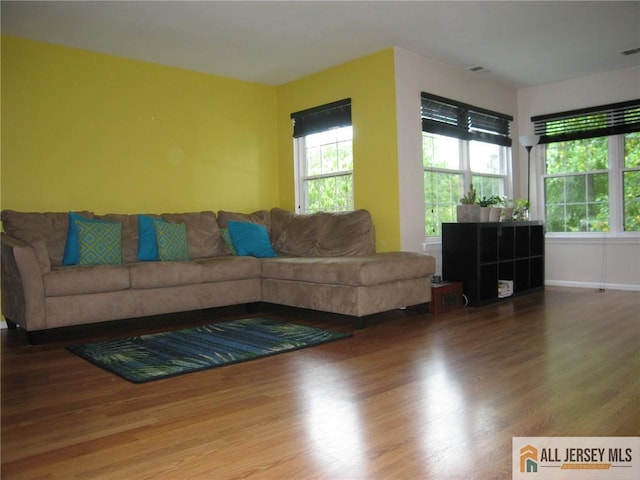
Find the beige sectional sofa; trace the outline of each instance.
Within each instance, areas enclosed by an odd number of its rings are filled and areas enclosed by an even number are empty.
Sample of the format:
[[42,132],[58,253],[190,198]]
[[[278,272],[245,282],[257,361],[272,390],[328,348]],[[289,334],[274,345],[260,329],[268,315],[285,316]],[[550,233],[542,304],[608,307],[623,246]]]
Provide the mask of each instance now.
[[[365,210],[343,213],[324,213],[297,215],[277,208],[247,214],[228,211],[151,215],[172,224],[185,226],[189,258],[179,261],[139,261],[138,215],[130,214],[97,215],[91,212],[77,212],[85,219],[100,220],[119,224],[121,264],[63,266],[69,226],[69,213],[35,213],[4,210],[1,217],[3,224],[1,263],[2,312],[10,328],[21,327],[26,331],[30,342],[37,343],[47,329],[66,326],[256,302],[265,302],[343,314],[359,318],[396,308],[426,305],[430,300],[430,279],[435,270],[435,262],[432,256],[409,252],[376,253],[374,230],[370,214]],[[227,234],[231,222],[250,223],[263,226],[277,256],[269,258],[235,255]]]

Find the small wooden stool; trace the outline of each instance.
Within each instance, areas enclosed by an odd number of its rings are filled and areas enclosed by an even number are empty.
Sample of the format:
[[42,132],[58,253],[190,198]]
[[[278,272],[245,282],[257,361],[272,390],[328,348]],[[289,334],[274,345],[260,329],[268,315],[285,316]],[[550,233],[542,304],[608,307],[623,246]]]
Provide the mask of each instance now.
[[434,314],[439,314],[460,308],[464,306],[463,289],[463,282],[441,282],[436,284],[432,284],[432,296],[430,306],[430,312]]

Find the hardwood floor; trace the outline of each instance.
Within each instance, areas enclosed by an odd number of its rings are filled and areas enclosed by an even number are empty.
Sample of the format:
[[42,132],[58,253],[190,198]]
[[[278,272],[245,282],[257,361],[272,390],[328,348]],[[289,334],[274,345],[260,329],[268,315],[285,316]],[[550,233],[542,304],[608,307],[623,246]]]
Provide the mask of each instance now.
[[[27,346],[23,331],[1,331],[2,479],[418,479],[511,479],[511,444],[513,436],[640,436],[640,292],[605,291],[549,287],[543,291],[479,309],[464,309],[436,316],[408,311],[397,311],[377,316],[367,328],[355,330],[352,338],[268,358],[139,385],[129,383],[67,352],[65,345],[248,316],[239,309],[219,309],[186,316],[174,316],[69,329],[51,334],[44,346]],[[353,330],[343,316],[274,307],[259,313],[265,316],[338,330]]]

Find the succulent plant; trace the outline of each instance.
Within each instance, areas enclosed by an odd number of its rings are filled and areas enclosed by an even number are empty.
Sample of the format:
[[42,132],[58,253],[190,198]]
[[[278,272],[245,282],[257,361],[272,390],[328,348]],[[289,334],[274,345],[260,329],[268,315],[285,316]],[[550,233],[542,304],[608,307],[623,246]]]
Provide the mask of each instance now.
[[477,203],[482,207],[490,207],[495,206],[501,203],[502,201],[500,197],[496,195],[493,195],[488,197],[484,196],[482,198],[478,199]]
[[465,195],[460,199],[460,203],[466,205],[472,205],[476,203],[477,194],[475,188],[474,190],[473,184],[470,184],[468,193]]

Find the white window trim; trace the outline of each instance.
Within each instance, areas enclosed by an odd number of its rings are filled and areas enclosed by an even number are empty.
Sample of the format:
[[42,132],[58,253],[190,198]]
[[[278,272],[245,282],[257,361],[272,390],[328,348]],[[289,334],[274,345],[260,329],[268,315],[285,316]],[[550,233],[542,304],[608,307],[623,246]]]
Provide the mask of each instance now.
[[295,212],[299,214],[302,213],[302,184],[300,174],[303,169],[301,165],[305,160],[305,156],[301,152],[305,152],[305,140],[303,136],[298,138],[294,138],[294,180]]
[[[471,171],[470,166],[470,140],[457,139],[459,155],[459,169],[450,169],[439,167],[422,167],[424,177],[424,172],[451,173],[463,174],[463,192],[461,196],[467,193],[473,175],[496,178],[505,180],[504,190],[507,197],[513,199],[512,151],[512,147],[500,147],[500,160],[505,174],[495,174],[475,172]],[[441,236],[430,236],[425,231],[425,238],[424,245],[436,245],[441,244]],[[427,226],[423,224],[423,231]]]
[[343,170],[326,174],[312,175],[302,175],[302,172],[307,172],[306,157],[306,137],[294,138],[294,162],[295,206],[296,213],[301,214],[307,213],[304,207],[307,203],[305,196],[304,182],[307,180],[326,178],[334,178],[344,176],[351,176],[353,180],[353,170]]
[[[624,231],[623,205],[624,201],[623,194],[623,172],[636,169],[624,169],[624,134],[608,136],[608,144],[609,170],[597,170],[586,172],[578,172],[579,174],[590,173],[607,173],[609,189],[609,232],[546,232],[546,237],[552,239],[600,239],[605,238],[618,239],[623,238],[640,239],[640,232],[633,231],[629,232]],[[546,153],[541,153],[544,172],[541,184],[541,211],[545,224],[547,223],[546,214],[546,198],[544,192],[545,178],[550,177],[557,177],[565,175],[546,175]],[[565,174],[569,176],[573,174]]]

